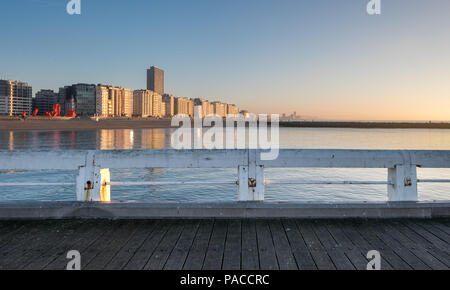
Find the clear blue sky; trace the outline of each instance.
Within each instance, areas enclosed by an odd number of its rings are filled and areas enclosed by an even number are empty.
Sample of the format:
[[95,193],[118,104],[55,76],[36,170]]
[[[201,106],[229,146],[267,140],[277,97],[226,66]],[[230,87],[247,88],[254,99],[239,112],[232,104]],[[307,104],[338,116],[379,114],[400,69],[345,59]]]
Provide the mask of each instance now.
[[69,16],[64,8],[69,0],[1,0],[0,21],[1,32],[0,53],[0,78],[24,80],[30,83],[35,91],[45,88],[56,89],[61,86],[79,82],[112,84],[136,89],[145,88],[145,69],[153,64],[166,71],[166,91],[178,96],[201,97],[233,103],[255,112],[296,113],[323,119],[392,120],[450,120],[450,0],[382,0],[382,15],[368,16],[365,8],[369,0],[130,0],[82,0],[82,16]]

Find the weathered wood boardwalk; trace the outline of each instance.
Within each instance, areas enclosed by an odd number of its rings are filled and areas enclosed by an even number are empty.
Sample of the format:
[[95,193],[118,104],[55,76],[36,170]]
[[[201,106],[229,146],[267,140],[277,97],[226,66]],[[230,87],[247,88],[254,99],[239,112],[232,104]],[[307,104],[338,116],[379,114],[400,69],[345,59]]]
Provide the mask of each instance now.
[[65,269],[67,262],[66,255],[69,250],[78,250],[81,254],[82,269],[162,269],[209,270],[223,269],[230,270],[255,270],[337,269],[341,270],[365,269],[368,261],[366,257],[368,250],[378,250],[382,257],[382,269],[450,269],[450,219],[432,220],[297,220],[281,219],[259,220],[255,219],[235,220],[168,220],[75,220],[41,221],[0,221],[0,269]]

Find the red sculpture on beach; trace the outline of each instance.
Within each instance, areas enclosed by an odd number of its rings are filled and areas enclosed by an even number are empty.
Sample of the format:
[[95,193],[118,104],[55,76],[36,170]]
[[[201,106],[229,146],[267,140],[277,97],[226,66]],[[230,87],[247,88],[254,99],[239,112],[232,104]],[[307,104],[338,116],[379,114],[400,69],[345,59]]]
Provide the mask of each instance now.
[[76,111],[75,111],[68,109],[67,113],[67,117],[76,117],[77,115]]
[[53,107],[53,108],[52,112],[46,112],[45,111],[44,116],[51,117],[56,117],[60,116],[60,110],[61,112],[60,104],[55,104]]

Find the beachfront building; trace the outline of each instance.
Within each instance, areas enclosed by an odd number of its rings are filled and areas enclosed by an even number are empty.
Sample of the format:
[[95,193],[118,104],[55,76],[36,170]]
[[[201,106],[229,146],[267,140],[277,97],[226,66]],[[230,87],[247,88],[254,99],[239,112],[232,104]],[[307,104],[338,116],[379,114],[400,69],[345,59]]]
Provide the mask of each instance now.
[[65,88],[60,88],[59,93],[59,102],[61,106],[61,115],[67,114],[68,110],[76,111],[77,115],[82,116],[93,116],[96,112],[96,86],[92,84],[85,84],[81,83],[68,86],[63,87]]
[[188,114],[192,119],[194,116],[194,101],[191,99],[189,99],[188,102]]
[[162,100],[162,96],[159,94],[151,90],[135,90],[133,96],[134,100],[133,113],[134,116],[145,117],[163,117],[166,113],[166,109]]
[[160,114],[161,112],[161,117],[166,117],[167,113],[166,115],[166,107],[164,103],[164,101],[161,106],[161,110]]
[[117,117],[118,117],[122,116],[123,112],[122,105],[122,96],[123,96],[121,87],[110,87],[110,95],[112,110],[112,116]]
[[129,89],[120,87],[114,87],[100,84],[96,86],[96,115],[104,117],[117,117],[124,116],[131,117],[133,114],[133,91]]
[[227,113],[227,108],[226,104],[219,102],[213,102],[214,114],[219,116],[223,118],[225,118]]
[[147,89],[155,92],[160,95],[164,95],[164,71],[160,69],[155,66],[152,66],[151,68],[147,70]]
[[19,115],[25,112],[27,115],[31,114],[32,108],[32,87],[24,82],[8,80],[0,80],[0,115],[5,115],[12,116]]
[[153,92],[153,97],[152,101],[153,107],[153,111],[152,116],[155,117],[159,117],[157,118],[163,117],[162,105],[163,105],[162,99],[162,95],[156,92]]
[[174,106],[175,114],[178,115],[182,115],[180,114],[187,115],[188,110],[187,107],[187,99],[178,97],[174,99]]
[[175,98],[175,114],[182,114],[187,115],[191,117],[193,117],[194,111],[194,101],[186,98]]
[[100,84],[96,86],[96,115],[99,116],[103,117],[107,117],[112,115],[112,104],[109,96],[109,87]]
[[123,88],[122,91],[121,107],[122,109],[121,115],[123,116],[130,117],[133,115],[133,92],[131,89]]
[[175,97],[171,95],[167,94],[164,94],[162,98],[163,104],[163,106],[165,110],[165,114],[163,114],[163,116],[168,117],[173,117],[175,114]]
[[154,92],[150,90],[135,90],[133,93],[133,116],[142,117],[147,117],[152,116],[153,112],[153,94]]
[[214,109],[212,104],[208,101],[200,98],[196,98],[195,100],[194,98],[194,105],[196,106],[200,106],[202,111],[201,117],[204,118],[209,115],[215,114],[214,113]]
[[227,109],[227,114],[229,114],[234,115],[239,114],[239,110],[236,105],[232,104],[228,104]]
[[40,90],[40,91],[36,93],[35,98],[33,98],[32,103],[32,110],[33,112],[36,108],[38,111],[38,115],[43,115],[47,112],[52,112],[54,104],[58,104],[59,96],[60,95],[52,90]]

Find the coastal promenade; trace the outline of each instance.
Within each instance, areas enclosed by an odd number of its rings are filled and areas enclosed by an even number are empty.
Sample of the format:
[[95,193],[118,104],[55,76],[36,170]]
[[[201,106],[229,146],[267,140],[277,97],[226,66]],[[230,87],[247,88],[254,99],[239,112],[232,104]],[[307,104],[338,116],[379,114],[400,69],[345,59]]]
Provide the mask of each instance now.
[[68,251],[75,250],[80,252],[82,270],[106,269],[149,270],[241,270],[317,270],[365,270],[368,262],[367,253],[374,249],[381,253],[381,270],[425,270],[429,269],[450,270],[450,219],[425,220],[407,219],[366,220],[360,219],[326,220],[278,219],[201,219],[197,220],[157,219],[153,220],[64,220],[30,221],[0,221],[0,269],[63,270],[69,261],[66,257]]

